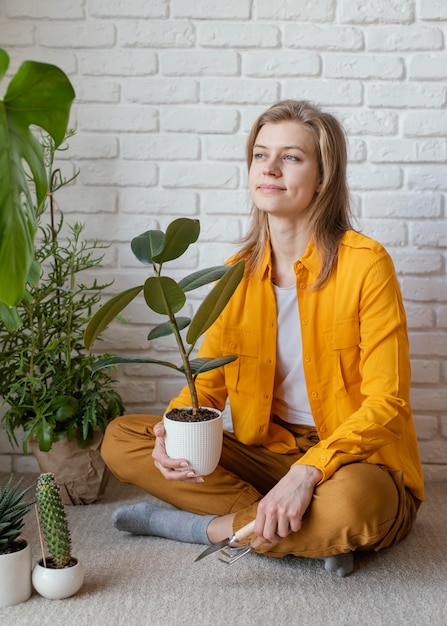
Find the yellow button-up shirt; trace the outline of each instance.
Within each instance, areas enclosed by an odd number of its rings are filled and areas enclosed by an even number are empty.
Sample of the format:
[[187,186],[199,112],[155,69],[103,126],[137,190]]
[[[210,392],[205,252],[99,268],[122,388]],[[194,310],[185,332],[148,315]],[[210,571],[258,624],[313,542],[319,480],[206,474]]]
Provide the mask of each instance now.
[[[348,231],[341,241],[338,261],[329,281],[322,288],[312,290],[320,268],[316,247],[310,243],[303,257],[295,262],[296,286],[302,338],[302,357],[309,402],[320,440],[297,462],[318,467],[327,481],[341,465],[361,461],[383,465],[392,470],[403,470],[405,483],[420,500],[424,499],[422,470],[409,399],[410,387],[410,366],[406,319],[399,286],[391,258],[381,244],[353,231]],[[235,436],[246,445],[263,446],[282,454],[296,450],[295,439],[289,431],[272,421],[271,410],[274,387],[277,329],[276,302],[271,280],[271,256],[268,250],[262,265],[253,277],[242,281],[221,316],[207,332],[198,356],[238,355],[238,359],[224,367],[199,376],[196,381],[200,405],[222,409],[229,398]],[[185,387],[168,408],[190,405],[189,390]]]

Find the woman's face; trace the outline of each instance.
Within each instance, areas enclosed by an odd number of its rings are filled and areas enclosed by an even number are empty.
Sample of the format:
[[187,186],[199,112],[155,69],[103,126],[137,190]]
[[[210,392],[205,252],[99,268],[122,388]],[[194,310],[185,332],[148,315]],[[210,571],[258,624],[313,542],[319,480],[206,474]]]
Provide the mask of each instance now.
[[320,174],[318,166],[315,144],[311,134],[304,125],[293,121],[282,122],[265,124],[260,130],[255,141],[252,160],[249,171],[249,188],[255,206],[260,210],[279,217],[285,217],[289,219],[305,217],[309,206],[320,188]]

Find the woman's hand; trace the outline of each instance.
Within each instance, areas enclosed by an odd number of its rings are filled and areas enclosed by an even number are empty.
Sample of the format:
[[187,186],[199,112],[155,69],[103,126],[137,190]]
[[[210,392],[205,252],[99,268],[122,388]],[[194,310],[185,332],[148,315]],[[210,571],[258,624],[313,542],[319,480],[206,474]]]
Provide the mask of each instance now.
[[155,467],[160,471],[167,480],[177,480],[195,483],[205,482],[203,478],[195,474],[194,469],[190,467],[187,459],[172,459],[166,454],[165,441],[165,431],[163,422],[159,422],[154,427],[153,431],[156,439],[152,455]]
[[263,539],[265,543],[276,543],[292,532],[298,531],[301,527],[303,517],[313,497],[315,485],[322,479],[321,471],[312,466],[298,464],[291,467],[289,471],[266,495],[259,503],[254,531],[257,536]]

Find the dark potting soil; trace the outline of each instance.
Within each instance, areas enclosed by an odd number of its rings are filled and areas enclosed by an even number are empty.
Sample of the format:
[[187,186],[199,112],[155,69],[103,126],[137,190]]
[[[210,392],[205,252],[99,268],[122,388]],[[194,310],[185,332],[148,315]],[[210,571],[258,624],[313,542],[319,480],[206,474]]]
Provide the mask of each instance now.
[[170,410],[167,414],[168,418],[174,421],[185,422],[199,422],[208,421],[216,418],[218,415],[215,411],[208,409],[204,408],[200,408],[197,414],[193,416],[192,409],[176,408]]
[[70,560],[66,566],[62,567],[57,566],[54,562],[53,558],[51,557],[46,557],[45,564],[45,566],[42,558],[39,562],[39,564],[43,567],[45,567],[49,569],[64,569],[68,568],[73,567],[78,563],[78,561],[75,557],[71,557]]
[[27,543],[26,540],[22,539],[18,539],[14,541],[8,546],[8,547],[0,551],[0,554],[10,554],[21,551],[27,547]]

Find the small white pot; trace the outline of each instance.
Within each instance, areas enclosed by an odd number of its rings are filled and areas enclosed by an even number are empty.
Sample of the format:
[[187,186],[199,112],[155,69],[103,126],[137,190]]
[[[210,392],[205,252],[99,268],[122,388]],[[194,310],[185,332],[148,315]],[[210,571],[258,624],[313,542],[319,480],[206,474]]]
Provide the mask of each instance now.
[[84,576],[84,569],[78,560],[74,566],[58,569],[44,567],[41,559],[34,567],[32,574],[32,582],[35,589],[40,595],[48,599],[62,599],[70,597],[77,593],[83,584]]
[[31,549],[29,543],[23,549],[13,553],[0,555],[0,607],[16,605],[29,599],[32,591],[31,580]]
[[210,420],[198,422],[181,422],[170,419],[164,415],[165,438],[166,450],[169,457],[176,459],[185,458],[197,475],[208,475],[215,470],[219,462],[222,450],[223,436],[223,422],[222,413],[214,409],[210,409],[216,413],[216,418]]

